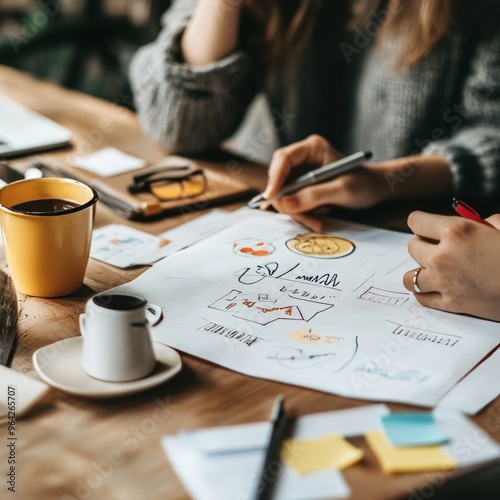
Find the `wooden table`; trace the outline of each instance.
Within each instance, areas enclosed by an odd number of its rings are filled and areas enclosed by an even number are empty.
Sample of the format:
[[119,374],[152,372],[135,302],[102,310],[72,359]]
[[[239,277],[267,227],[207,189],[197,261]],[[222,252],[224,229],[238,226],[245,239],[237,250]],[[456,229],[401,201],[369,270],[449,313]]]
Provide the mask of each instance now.
[[[168,383],[137,395],[107,400],[84,399],[53,389],[45,399],[17,423],[18,445],[17,498],[30,499],[180,500],[188,497],[160,446],[161,436],[187,429],[261,421],[267,419],[273,398],[280,392],[286,394],[287,404],[299,414],[359,407],[367,402],[245,376],[182,353],[183,371]],[[123,107],[64,89],[5,67],[0,67],[0,91],[70,128],[75,135],[74,148],[88,151],[113,146],[125,152],[152,161],[166,155],[165,151],[142,134],[134,114]],[[19,295],[20,317],[18,345],[12,363],[13,368],[37,378],[32,362],[32,354],[36,349],[59,340],[79,335],[78,316],[92,295],[133,279],[146,269],[120,270],[91,259],[83,288],[69,297],[54,299],[33,298]],[[354,499],[387,499],[403,497],[429,498],[429,492],[438,492],[447,473],[385,475],[363,438],[353,442],[367,452],[363,462],[346,470],[345,475]],[[500,404],[498,400],[473,419],[500,442]],[[139,229],[158,233],[183,222],[184,218],[177,217],[151,223],[133,223]],[[23,168],[35,159],[66,161],[72,150],[60,150],[18,160],[14,163]],[[242,175],[254,187],[261,189],[265,183],[265,169],[249,164]],[[379,222],[385,219],[385,226],[403,226],[406,212],[395,214],[388,208],[379,212]],[[99,204],[96,225],[123,221]],[[411,410],[409,405],[389,404],[393,410]],[[0,459],[0,475],[5,478],[6,460]],[[2,479],[0,498],[7,498],[6,486]],[[376,212],[372,210],[370,222],[377,221]]]

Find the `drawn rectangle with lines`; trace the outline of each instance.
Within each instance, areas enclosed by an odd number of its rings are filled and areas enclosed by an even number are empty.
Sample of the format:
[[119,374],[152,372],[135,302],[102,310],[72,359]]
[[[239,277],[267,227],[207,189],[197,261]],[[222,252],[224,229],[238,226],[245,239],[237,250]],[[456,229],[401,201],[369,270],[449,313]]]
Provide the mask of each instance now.
[[452,347],[456,345],[462,338],[461,336],[437,332],[428,331],[421,329],[414,328],[403,325],[387,320],[388,322],[396,325],[392,332],[395,335],[403,336],[415,339],[415,340]]
[[372,302],[384,305],[400,307],[409,300],[409,294],[404,293],[400,292],[390,291],[374,287],[371,287],[362,294],[361,294],[359,298]]

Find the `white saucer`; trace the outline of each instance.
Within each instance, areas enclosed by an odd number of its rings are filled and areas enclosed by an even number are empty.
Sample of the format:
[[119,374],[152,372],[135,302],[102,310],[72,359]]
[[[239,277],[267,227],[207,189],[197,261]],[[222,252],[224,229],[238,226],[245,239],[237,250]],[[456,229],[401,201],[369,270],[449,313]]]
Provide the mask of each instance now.
[[75,337],[59,341],[39,349],[33,355],[34,367],[42,379],[50,385],[66,392],[81,396],[96,398],[106,398],[131,394],[151,388],[162,383],[171,378],[179,372],[182,365],[180,356],[175,350],[161,343],[153,342],[153,346],[157,362],[156,366],[151,374],[140,379],[127,382],[107,382],[96,379],[86,374],[81,367],[81,361],[83,342],[83,337]]

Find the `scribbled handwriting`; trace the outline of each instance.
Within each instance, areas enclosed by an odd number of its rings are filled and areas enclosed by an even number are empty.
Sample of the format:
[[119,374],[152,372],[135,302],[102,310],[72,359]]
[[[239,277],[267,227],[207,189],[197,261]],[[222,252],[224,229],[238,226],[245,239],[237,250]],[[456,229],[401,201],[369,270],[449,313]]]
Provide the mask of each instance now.
[[310,284],[333,288],[340,286],[340,281],[336,273],[325,273],[321,275],[315,275],[297,274],[295,276],[291,273],[301,265],[298,263],[284,270],[279,268],[278,262],[269,262],[269,263],[252,267],[246,267],[235,272],[239,282],[243,284],[254,284],[259,282],[266,278],[284,279],[291,281],[299,281],[306,282]]
[[354,368],[354,370],[368,374],[377,377],[382,377],[388,379],[409,382],[423,382],[429,378],[430,376],[416,369],[400,368],[371,361],[365,361],[361,364]]
[[[397,323],[392,332],[395,335],[402,336],[415,339],[415,340],[450,347],[454,347],[460,341],[462,337],[454,335],[442,333],[432,332],[405,326]],[[391,323],[395,323],[390,321],[389,321]]]
[[229,328],[214,322],[209,322],[199,329],[203,331],[216,334],[229,339],[235,340],[244,344],[250,346],[256,342],[260,338],[255,336],[241,332],[237,330]]

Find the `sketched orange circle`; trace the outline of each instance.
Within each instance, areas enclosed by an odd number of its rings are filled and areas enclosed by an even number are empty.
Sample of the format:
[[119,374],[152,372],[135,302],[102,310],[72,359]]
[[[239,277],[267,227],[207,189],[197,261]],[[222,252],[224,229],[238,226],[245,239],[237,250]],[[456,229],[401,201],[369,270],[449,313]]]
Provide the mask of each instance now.
[[312,233],[298,235],[287,241],[286,245],[288,249],[296,253],[316,258],[339,258],[350,254],[354,251],[355,247],[354,243],[346,239],[335,236]]
[[265,242],[261,240],[250,238],[245,238],[236,241],[233,245],[233,250],[236,254],[249,257],[261,257],[269,255],[274,252],[275,248],[272,244]]

